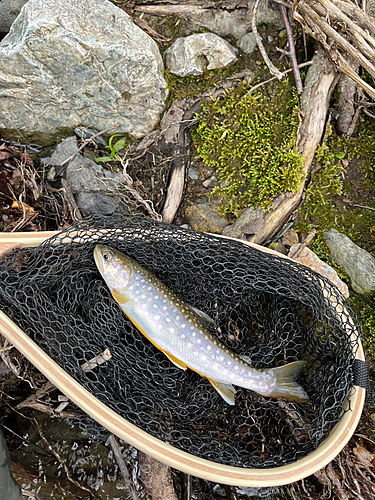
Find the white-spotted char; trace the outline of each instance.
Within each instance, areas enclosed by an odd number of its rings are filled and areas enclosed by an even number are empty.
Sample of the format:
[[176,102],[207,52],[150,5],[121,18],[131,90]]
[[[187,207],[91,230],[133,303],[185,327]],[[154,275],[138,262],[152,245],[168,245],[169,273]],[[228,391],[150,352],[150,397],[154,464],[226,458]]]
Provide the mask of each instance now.
[[184,303],[167,287],[150,272],[145,269],[135,261],[119,251],[104,245],[96,245],[94,252],[95,262],[112,295],[126,315],[137,328],[141,332],[177,366],[184,370],[189,368],[207,378],[229,404],[235,404],[235,392],[234,385],[254,391],[264,396],[281,397],[291,400],[307,402],[308,396],[302,387],[295,381],[306,362],[298,361],[280,367],[261,370],[253,368],[246,359],[235,354],[221,343],[217,338],[210,334],[206,327],[212,320],[202,312]]

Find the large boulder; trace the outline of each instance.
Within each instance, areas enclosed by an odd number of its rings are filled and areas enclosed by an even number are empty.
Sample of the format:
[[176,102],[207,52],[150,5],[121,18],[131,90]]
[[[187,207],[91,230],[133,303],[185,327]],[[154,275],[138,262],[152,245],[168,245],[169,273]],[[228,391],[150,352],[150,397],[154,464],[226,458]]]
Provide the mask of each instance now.
[[134,23],[126,13],[106,0],[65,0],[61,2],[50,2],[46,0],[30,0],[22,9],[7,35],[0,44],[0,132],[4,138],[18,138],[26,142],[52,143],[56,136],[67,135],[80,125],[102,130],[119,123],[116,133],[126,133],[135,138],[141,138],[156,126],[165,107],[164,102],[167,95],[166,84],[163,74],[163,62],[156,43]]

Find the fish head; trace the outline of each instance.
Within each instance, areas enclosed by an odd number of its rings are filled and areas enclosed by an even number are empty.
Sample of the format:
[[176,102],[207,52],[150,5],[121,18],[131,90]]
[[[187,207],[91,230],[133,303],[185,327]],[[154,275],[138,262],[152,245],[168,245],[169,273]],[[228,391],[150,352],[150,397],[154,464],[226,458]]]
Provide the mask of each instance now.
[[102,244],[95,245],[94,254],[94,259],[99,271],[101,274],[107,285],[111,290],[115,290],[120,293],[129,286],[132,272],[130,265],[130,258],[117,250]]

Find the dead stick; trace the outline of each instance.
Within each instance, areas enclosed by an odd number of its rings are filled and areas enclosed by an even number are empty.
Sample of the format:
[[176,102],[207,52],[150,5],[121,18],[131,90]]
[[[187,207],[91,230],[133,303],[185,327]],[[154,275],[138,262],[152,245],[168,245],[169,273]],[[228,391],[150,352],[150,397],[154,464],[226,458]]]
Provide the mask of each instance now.
[[126,486],[128,489],[133,499],[134,500],[138,500],[138,495],[135,486],[123,457],[119,444],[115,436],[111,433],[107,441],[110,445],[115,457],[120,469],[122,475],[125,481]]
[[291,255],[289,257],[293,259],[297,258],[301,253],[302,251],[314,237],[316,233],[316,229],[313,229],[308,235],[301,245],[297,248],[295,252]]
[[336,16],[336,18],[345,23],[354,31],[361,35],[372,47],[374,50],[375,46],[375,40],[364,30],[360,27],[347,16],[333,3],[329,0],[317,0],[320,4],[324,6],[325,8]]
[[116,124],[116,125],[101,131],[84,141],[84,142],[78,149],[75,153],[65,160],[59,165],[60,167],[64,165],[69,162],[76,157],[83,148],[90,142],[97,137],[106,133],[113,130],[117,129],[120,125],[121,124]]
[[279,71],[273,64],[269,58],[264,47],[260,36],[258,33],[256,24],[258,7],[261,0],[256,0],[253,10],[252,17],[252,31],[256,40],[258,46],[263,58],[271,73],[273,75],[280,80],[285,75]]
[[298,94],[301,94],[303,91],[303,87],[298,65],[295,48],[293,34],[288,15],[285,5],[280,5],[280,10],[285,24],[289,45],[290,53],[290,57],[297,90]]
[[340,47],[355,60],[361,65],[375,78],[375,68],[373,64],[366,58],[356,49],[342,36],[334,29],[314,11],[303,4],[299,4],[298,9],[304,14],[311,18],[314,24],[318,27],[328,36]]

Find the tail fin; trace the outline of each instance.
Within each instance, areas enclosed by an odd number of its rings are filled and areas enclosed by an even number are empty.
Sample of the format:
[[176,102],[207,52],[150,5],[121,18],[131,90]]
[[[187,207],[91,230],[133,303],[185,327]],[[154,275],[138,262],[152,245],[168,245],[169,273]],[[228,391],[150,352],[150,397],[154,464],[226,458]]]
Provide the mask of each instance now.
[[271,394],[268,395],[271,397],[281,397],[289,400],[301,402],[308,402],[309,398],[304,389],[295,381],[306,363],[305,361],[296,361],[283,366],[271,369],[270,370],[276,376],[277,382],[276,390]]

